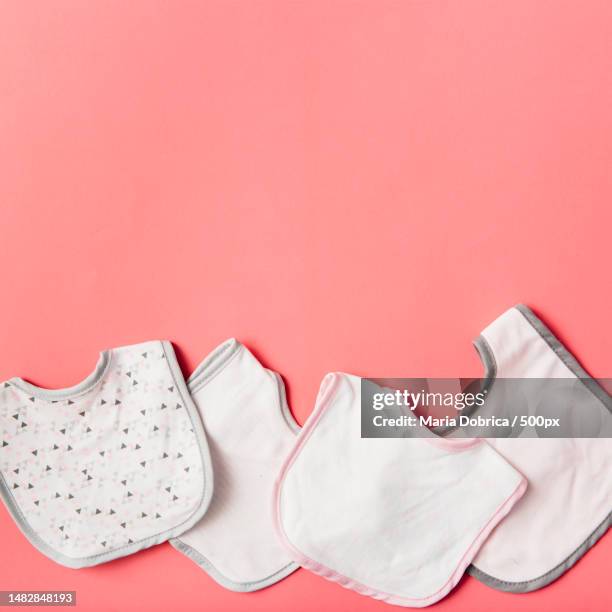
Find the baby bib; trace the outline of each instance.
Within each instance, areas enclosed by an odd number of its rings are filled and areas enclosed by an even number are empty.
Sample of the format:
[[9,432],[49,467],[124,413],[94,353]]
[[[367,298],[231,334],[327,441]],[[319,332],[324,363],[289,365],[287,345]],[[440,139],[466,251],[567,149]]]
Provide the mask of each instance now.
[[171,542],[175,548],[188,556],[221,585],[231,590],[244,592],[257,590],[276,583],[298,568],[276,537],[272,519],[273,485],[283,461],[293,444],[298,427],[291,415],[286,402],[283,382],[279,375],[264,368],[248,350],[233,338],[222,344],[207,357],[189,379],[189,387],[203,420],[209,441],[215,477],[215,491],[209,512],[191,529]]
[[207,443],[200,419],[188,392],[171,344],[163,340],[102,351],[94,372],[76,386],[57,390],[42,389],[17,377],[0,384],[0,494],[16,523],[33,545],[54,561],[72,568],[87,567],[131,554],[180,534],[199,520],[207,509],[212,493],[212,473]]
[[449,440],[438,438],[361,438],[360,378],[334,372],[323,379],[314,412],[308,419],[282,469],[276,488],[275,519],[279,536],[296,562],[308,569],[347,588],[391,604],[409,607],[425,607],[443,598],[457,583],[484,540],[522,495],[526,487],[525,479],[484,441],[475,439]]
[[[524,497],[507,519],[497,528],[485,543],[469,570],[470,574],[491,587],[508,592],[527,592],[546,586],[572,567],[605,533],[610,526],[612,502],[612,447],[610,438],[523,438],[519,437],[491,439],[490,444],[528,479],[529,486]],[[490,384],[495,385],[495,378],[578,378],[585,387],[586,401],[598,408],[609,425],[612,399],[586,372],[539,318],[526,306],[520,305],[509,310],[485,329],[475,343],[484,364]]]

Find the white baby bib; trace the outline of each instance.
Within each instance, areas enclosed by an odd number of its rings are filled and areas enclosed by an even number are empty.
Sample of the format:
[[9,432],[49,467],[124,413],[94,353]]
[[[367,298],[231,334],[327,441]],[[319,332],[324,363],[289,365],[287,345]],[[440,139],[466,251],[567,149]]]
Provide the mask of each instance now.
[[283,384],[280,376],[264,368],[243,345],[231,339],[222,344],[205,359],[189,379],[189,387],[203,420],[210,445],[215,479],[215,491],[209,512],[197,525],[170,543],[194,561],[222,586],[235,591],[254,591],[276,583],[298,568],[277,538],[272,521],[273,485],[283,461],[293,444],[298,428],[287,406]]
[[345,587],[391,604],[409,607],[424,607],[441,599],[455,586],[486,537],[522,495],[526,487],[525,479],[484,441],[475,439],[449,440],[438,438],[385,439],[361,438],[360,378],[337,373],[327,375],[323,381],[315,409],[302,430],[279,476],[276,495],[275,518],[280,538],[300,565]]
[[[512,592],[528,592],[545,586],[560,576],[577,562],[610,527],[612,500],[612,441],[608,438],[519,438],[490,439],[490,444],[528,479],[529,487],[525,496],[508,518],[494,532],[484,545],[469,570],[471,574],[486,584],[500,590]],[[612,410],[612,398],[591,378],[539,318],[526,306],[520,305],[509,310],[485,329],[475,342],[493,386],[495,378],[580,378],[591,400],[604,414]]]
[[207,509],[212,493],[212,472],[206,439],[200,419],[188,392],[170,342],[153,341],[102,352],[94,372],[75,387],[58,390],[45,390],[16,377],[0,385],[0,494],[17,524],[33,545],[56,562],[74,568],[96,565],[160,543],[185,531],[201,518]]

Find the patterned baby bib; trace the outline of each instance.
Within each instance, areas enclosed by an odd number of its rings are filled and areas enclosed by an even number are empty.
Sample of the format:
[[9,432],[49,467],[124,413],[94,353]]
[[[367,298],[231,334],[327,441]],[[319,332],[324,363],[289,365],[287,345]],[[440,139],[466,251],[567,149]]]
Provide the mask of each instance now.
[[188,392],[171,344],[165,341],[154,341],[103,351],[94,372],[76,386],[57,390],[42,389],[17,377],[0,384],[0,494],[16,523],[33,545],[54,561],[72,568],[92,566],[134,553],[179,535],[195,524],[206,512],[212,493],[212,473],[208,447],[200,418]]

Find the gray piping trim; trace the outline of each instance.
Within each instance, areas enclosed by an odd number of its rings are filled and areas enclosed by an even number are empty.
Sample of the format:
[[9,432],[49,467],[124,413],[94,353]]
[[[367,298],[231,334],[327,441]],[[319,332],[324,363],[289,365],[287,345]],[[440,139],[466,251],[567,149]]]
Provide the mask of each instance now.
[[612,411],[612,398],[586,371],[577,360],[561,343],[552,332],[535,314],[530,308],[522,304],[518,304],[515,308],[521,313],[530,324],[547,343],[557,356],[570,370],[611,413]]
[[277,383],[279,396],[279,403],[282,416],[292,433],[297,434],[301,431],[301,427],[296,421],[289,407],[286,396],[286,391],[283,379],[278,373],[272,370],[266,370],[274,376]]
[[212,469],[209,451],[203,427],[196,407],[187,389],[171,343],[161,340],[161,345],[167,360],[175,385],[192,424],[197,439],[204,472],[204,480],[201,499],[193,513],[181,523],[172,528],[124,546],[106,552],[79,558],[70,557],[49,546],[33,529],[18,505],[2,473],[0,471],[0,495],[20,530],[39,551],[57,563],[75,569],[92,566],[126,556],[160,543],[185,532],[198,522],[205,513],[210,503],[213,488]]
[[[472,342],[476,349],[484,366],[485,372],[483,386],[478,390],[481,392],[488,392],[495,380],[497,375],[497,364],[492,349],[484,337],[481,335]],[[459,425],[451,426],[439,426],[431,427],[430,430],[435,436],[445,438],[460,429]],[[480,407],[478,406],[465,407],[461,414],[471,416],[476,414]]]
[[578,562],[586,553],[607,531],[612,523],[612,513],[610,513],[596,528],[580,546],[563,561],[554,568],[541,576],[531,580],[520,582],[515,582],[503,581],[492,576],[482,571],[473,565],[468,568],[468,573],[486,585],[501,591],[512,593],[527,593],[545,587],[561,576]]
[[[588,551],[607,531],[612,523],[612,511],[579,546],[564,560],[548,572],[536,578],[520,582],[504,581],[485,573],[474,565],[470,565],[467,570],[469,574],[488,586],[501,591],[515,593],[527,593],[544,587],[556,580],[577,563]],[[575,358],[560,342],[547,326],[526,305],[520,304],[515,307],[547,343],[558,357],[610,411],[612,397],[592,378],[588,374]],[[483,363],[488,389],[493,383],[497,374],[497,365],[494,354],[489,344],[481,334],[474,342]]]
[[204,570],[210,577],[223,587],[236,592],[251,592],[259,590],[272,585],[288,576],[300,567],[293,561],[270,575],[257,581],[243,582],[236,582],[226,577],[205,557],[195,549],[178,539],[174,539],[169,542],[174,548],[188,557]]
[[[179,538],[173,538],[169,542],[175,549],[189,557],[223,587],[236,592],[250,592],[260,590],[281,580],[300,567],[296,563],[291,562],[272,574],[259,580],[244,582],[237,582],[225,576],[202,554]],[[230,338],[213,350],[200,364],[188,379],[188,385],[191,393],[195,393],[221,372],[244,347],[235,338]],[[294,419],[287,402],[284,382],[279,374],[264,367],[266,372],[274,377],[278,391],[279,408],[284,421],[288,426],[292,433],[297,434],[301,428]]]
[[208,356],[203,359],[188,379],[187,383],[189,390],[192,394],[196,392],[221,372],[242,349],[243,345],[238,342],[235,338],[230,338],[211,351]]
[[74,399],[85,394],[97,386],[106,374],[110,366],[112,359],[112,350],[106,350],[101,352],[97,363],[92,373],[87,376],[84,380],[73,386],[61,389],[46,389],[35,385],[26,381],[19,377],[12,378],[8,382],[26,393],[43,400],[52,401],[56,401],[68,399]]
[[479,355],[485,370],[484,375],[485,381],[483,389],[490,389],[497,376],[497,363],[491,347],[482,334],[473,341],[473,343]]
[[[230,338],[222,343],[209,354],[198,366],[189,378],[187,382],[190,391],[193,395],[227,367],[234,357],[245,347],[234,338]],[[292,432],[296,434],[300,431],[301,427],[295,420],[288,405],[285,387],[283,379],[277,372],[265,368],[263,369],[275,378],[278,389],[280,410],[284,420]]]

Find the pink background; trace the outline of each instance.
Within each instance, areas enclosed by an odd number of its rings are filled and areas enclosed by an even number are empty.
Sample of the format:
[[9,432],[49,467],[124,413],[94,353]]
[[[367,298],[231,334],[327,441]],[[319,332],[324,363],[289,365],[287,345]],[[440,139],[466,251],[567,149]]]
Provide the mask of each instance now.
[[[186,375],[219,341],[235,335],[286,379],[292,409],[301,423],[310,414],[321,377],[332,369],[373,376],[476,376],[481,369],[470,339],[516,301],[528,302],[554,329],[594,376],[612,376],[610,229],[612,218],[612,6],[608,1],[506,0],[418,1],[73,1],[34,2],[16,0],[0,4],[0,208],[1,215],[0,380],[18,374],[51,388],[73,384],[91,371],[101,348],[166,337],[175,343]],[[390,609],[302,570],[258,594],[229,593],[167,544],[100,567],[76,571],[52,563],[25,541],[2,505],[0,512],[0,589],[76,589],[81,610],[383,610]],[[609,534],[569,573],[545,590],[526,595],[500,594],[467,577],[437,610],[611,610],[612,539]]]

